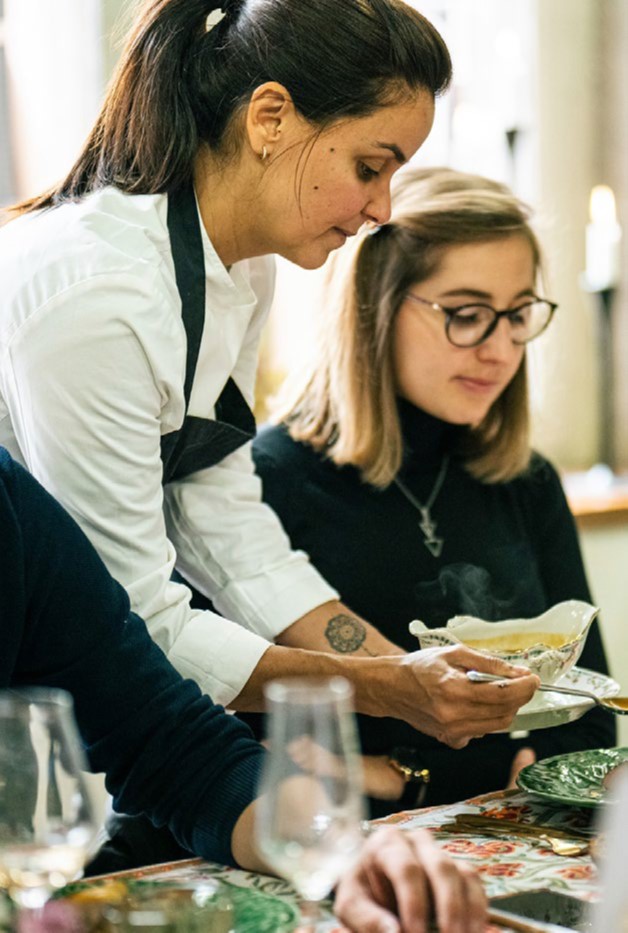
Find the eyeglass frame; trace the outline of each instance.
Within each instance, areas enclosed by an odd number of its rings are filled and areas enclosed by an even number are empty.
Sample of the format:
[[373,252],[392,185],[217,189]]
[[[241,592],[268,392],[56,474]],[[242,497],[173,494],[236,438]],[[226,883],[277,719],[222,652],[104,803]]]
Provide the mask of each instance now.
[[[467,349],[479,346],[484,342],[495,332],[501,318],[505,317],[509,318],[527,306],[539,302],[548,305],[550,309],[549,317],[541,330],[528,340],[518,341],[511,337],[512,343],[517,346],[524,346],[539,336],[547,329],[558,307],[558,303],[532,295],[530,300],[512,309],[497,310],[490,305],[480,302],[467,303],[451,308],[445,307],[438,303],[427,300],[411,292],[406,292],[406,298],[425,305],[444,314],[446,318],[445,325],[445,334],[450,343],[460,349]],[[457,344],[451,338],[449,332],[450,326],[458,313],[472,307],[483,307],[494,313],[494,318],[481,338],[473,343],[469,344]]]

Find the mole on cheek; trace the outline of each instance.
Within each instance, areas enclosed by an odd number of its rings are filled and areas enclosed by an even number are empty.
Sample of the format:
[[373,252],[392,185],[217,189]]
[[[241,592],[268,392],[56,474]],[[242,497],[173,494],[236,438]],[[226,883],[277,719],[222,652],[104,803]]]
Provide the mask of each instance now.
[[314,186],[314,190],[316,191],[319,190],[319,186]]

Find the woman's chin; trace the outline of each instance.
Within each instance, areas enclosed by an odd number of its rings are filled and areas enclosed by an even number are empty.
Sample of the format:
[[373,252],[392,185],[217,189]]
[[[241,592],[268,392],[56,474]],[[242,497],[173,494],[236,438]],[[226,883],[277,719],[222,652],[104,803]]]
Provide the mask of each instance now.
[[468,427],[472,429],[477,428],[485,419],[489,410],[488,408],[479,412],[476,410],[472,411],[459,411],[453,410],[440,415],[441,420],[455,426],[464,427]]
[[305,270],[314,270],[322,267],[325,263],[330,255],[342,246],[344,242],[335,241],[331,243],[331,238],[317,238],[317,239],[300,247],[293,247],[281,253],[284,258]]
[[312,271],[321,268],[325,263],[329,254],[317,257],[310,256],[296,263],[299,267],[305,270]]

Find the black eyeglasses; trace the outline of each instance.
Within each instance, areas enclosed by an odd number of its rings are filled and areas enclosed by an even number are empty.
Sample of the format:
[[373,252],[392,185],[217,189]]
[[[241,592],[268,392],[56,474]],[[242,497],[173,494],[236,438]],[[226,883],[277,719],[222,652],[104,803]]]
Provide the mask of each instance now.
[[427,300],[412,293],[407,293],[407,298],[445,314],[445,331],[448,340],[457,347],[468,348],[480,345],[495,331],[501,318],[506,318],[510,326],[512,342],[517,345],[523,345],[538,337],[548,326],[558,306],[555,302],[534,297],[514,309],[496,310],[492,306],[479,303],[470,304],[449,308]]

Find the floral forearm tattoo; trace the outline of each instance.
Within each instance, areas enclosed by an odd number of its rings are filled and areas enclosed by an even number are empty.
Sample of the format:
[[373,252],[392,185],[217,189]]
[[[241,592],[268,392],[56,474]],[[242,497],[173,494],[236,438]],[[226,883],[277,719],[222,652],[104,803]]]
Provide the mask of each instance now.
[[340,614],[330,619],[325,630],[325,636],[333,650],[340,653],[352,653],[363,647],[367,653],[371,654],[364,645],[367,634],[364,624],[357,619],[345,614]]

